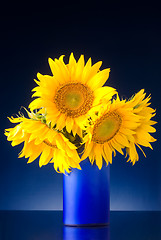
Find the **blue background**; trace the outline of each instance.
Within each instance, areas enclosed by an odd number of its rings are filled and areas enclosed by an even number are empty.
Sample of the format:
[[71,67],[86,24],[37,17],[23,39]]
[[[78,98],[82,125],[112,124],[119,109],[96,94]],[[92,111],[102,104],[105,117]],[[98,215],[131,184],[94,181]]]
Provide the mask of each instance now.
[[[37,5],[30,8],[26,6],[20,11],[14,11],[11,5],[6,14],[2,13],[1,18],[1,59],[1,90],[0,99],[1,111],[0,124],[1,128],[0,139],[0,150],[1,154],[0,161],[0,210],[61,210],[63,206],[63,176],[55,172],[52,165],[45,166],[40,169],[38,166],[38,160],[31,164],[26,165],[27,159],[18,159],[18,154],[23,146],[12,147],[3,134],[4,129],[12,126],[6,117],[18,113],[21,106],[27,107],[31,100],[31,89],[36,86],[33,80],[36,76],[37,72],[44,74],[51,74],[48,64],[48,57],[54,58],[58,57],[62,54],[66,54],[65,62],[72,51],[77,59],[83,53],[86,60],[91,56],[94,63],[100,60],[104,61],[101,69],[111,67],[110,77],[107,83],[118,90],[121,96],[129,97],[134,93],[145,87],[147,94],[152,94],[152,107],[157,109],[157,115],[155,119],[159,123],[156,125],[157,131],[153,136],[159,140],[153,144],[154,150],[144,149],[147,156],[146,159],[139,150],[140,161],[133,166],[118,154],[113,160],[111,168],[111,210],[161,210],[161,167],[160,128],[160,85],[161,73],[160,69],[161,63],[161,33],[160,29],[161,23],[160,10],[157,5],[148,6],[142,5],[124,6],[122,3],[118,4],[105,4],[105,2],[94,3],[88,6],[82,0],[81,3],[76,2],[74,5],[68,1],[68,5],[59,4],[46,7]],[[33,12],[28,10],[32,8]]]

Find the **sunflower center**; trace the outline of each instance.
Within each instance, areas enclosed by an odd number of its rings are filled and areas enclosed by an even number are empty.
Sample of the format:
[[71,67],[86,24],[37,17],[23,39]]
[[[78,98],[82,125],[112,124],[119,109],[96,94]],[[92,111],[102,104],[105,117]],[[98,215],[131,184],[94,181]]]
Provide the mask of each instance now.
[[72,90],[72,91],[66,94],[65,96],[65,100],[66,106],[70,109],[75,109],[79,108],[82,104],[84,99],[83,98],[83,94],[77,91]]
[[113,138],[116,135],[120,128],[121,124],[122,121],[120,116],[116,112],[112,112],[104,115],[99,119],[96,122],[93,131],[92,140],[97,143],[102,144],[105,142],[107,142]]
[[68,83],[68,84],[61,86],[57,91],[55,95],[54,101],[58,110],[62,113],[63,113],[70,117],[78,117],[85,114],[89,111],[92,106],[92,104],[94,99],[93,92],[85,85],[81,83]]

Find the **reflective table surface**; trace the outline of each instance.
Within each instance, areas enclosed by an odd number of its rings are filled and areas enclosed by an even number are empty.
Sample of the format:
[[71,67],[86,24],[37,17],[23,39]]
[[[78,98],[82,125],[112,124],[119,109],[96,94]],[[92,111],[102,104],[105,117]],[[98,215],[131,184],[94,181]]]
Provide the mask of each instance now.
[[68,227],[63,225],[63,211],[0,211],[0,240],[81,240],[128,240],[161,240],[161,212],[142,212],[140,211],[136,212],[110,211],[110,225],[106,227],[92,227],[90,228],[86,227],[82,228],[74,227]]

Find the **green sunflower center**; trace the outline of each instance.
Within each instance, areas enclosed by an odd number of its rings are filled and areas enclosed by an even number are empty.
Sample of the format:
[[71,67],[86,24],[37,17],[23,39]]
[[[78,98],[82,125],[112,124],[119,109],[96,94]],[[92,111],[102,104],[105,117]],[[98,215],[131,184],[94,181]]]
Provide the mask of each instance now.
[[94,98],[93,93],[87,86],[81,83],[68,83],[68,84],[61,86],[57,91],[54,100],[55,103],[57,108],[60,112],[65,114],[70,117],[78,117],[85,114],[89,111],[92,106]]
[[121,124],[122,121],[120,116],[115,112],[111,112],[104,115],[99,119],[96,122],[94,126],[92,138],[93,141],[97,143],[103,144],[104,142],[108,142],[110,140],[116,135],[120,128]]
[[65,96],[65,100],[66,106],[70,109],[78,109],[82,104],[84,99],[83,98],[83,94],[81,92],[77,91],[72,91],[72,89],[70,93],[69,91]]

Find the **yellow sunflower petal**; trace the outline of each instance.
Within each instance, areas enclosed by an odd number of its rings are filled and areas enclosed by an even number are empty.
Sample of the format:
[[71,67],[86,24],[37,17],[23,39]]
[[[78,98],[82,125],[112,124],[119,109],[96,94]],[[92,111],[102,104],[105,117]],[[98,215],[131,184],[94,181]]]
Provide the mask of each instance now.
[[110,101],[113,95],[116,94],[116,90],[114,88],[105,86],[106,87],[103,87],[99,88],[94,91],[95,98],[93,104],[94,106],[98,104],[99,104],[100,100],[101,102],[103,97],[104,98],[108,99],[108,101]]
[[81,56],[78,61],[77,64],[75,74],[75,80],[79,81],[79,79],[80,79],[83,72],[84,66],[84,55],[81,55]]
[[49,157],[51,149],[47,146],[45,146],[39,160],[39,166],[42,167],[42,165],[46,165],[50,160]]
[[110,69],[105,69],[101,71],[91,78],[87,83],[91,88],[92,90],[96,90],[98,88],[102,87],[105,83],[107,80],[109,76]]
[[101,152],[102,152],[102,148],[100,144],[97,144],[94,149],[95,154],[95,158],[96,164],[97,165],[100,170],[102,167],[103,162]]
[[100,61],[96,63],[92,66],[91,65],[92,61],[91,63],[91,58],[90,58],[87,63],[84,69],[82,80],[83,82],[88,84],[89,80],[93,77],[99,72],[99,68],[101,67],[102,63],[102,61]]
[[72,118],[68,117],[66,120],[66,128],[69,133],[70,133],[73,127],[74,121]]
[[106,157],[106,159],[105,159],[108,164],[109,161],[112,165],[112,149],[110,148],[108,143],[105,143],[103,147],[104,152]]

